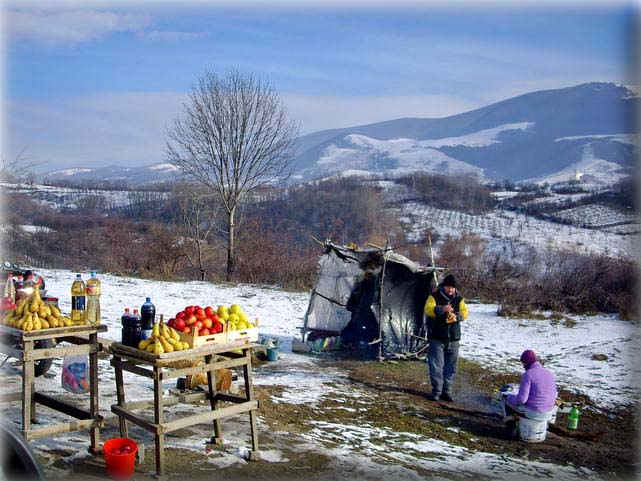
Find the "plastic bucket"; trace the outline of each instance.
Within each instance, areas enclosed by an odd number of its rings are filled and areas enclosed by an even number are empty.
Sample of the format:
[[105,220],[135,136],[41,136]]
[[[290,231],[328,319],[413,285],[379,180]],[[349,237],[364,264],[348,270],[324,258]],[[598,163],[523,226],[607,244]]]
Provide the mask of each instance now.
[[135,456],[138,449],[137,445],[133,440],[126,438],[115,438],[105,442],[103,447],[107,474],[110,478],[117,480],[125,480],[131,478],[134,473],[134,468]]
[[277,361],[279,356],[279,350],[276,348],[268,348],[266,349],[267,353],[267,360],[270,361]]
[[545,440],[547,431],[548,420],[538,420],[521,417],[519,420],[519,438],[523,441],[533,443],[541,442]]
[[558,406],[555,406],[551,414],[551,416],[549,420],[548,419],[548,424],[555,424],[558,410]]

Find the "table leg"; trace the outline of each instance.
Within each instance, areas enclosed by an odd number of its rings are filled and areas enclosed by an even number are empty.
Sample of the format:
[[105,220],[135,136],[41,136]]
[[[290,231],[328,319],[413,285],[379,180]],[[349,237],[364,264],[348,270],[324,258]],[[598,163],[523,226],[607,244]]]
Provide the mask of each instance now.
[[[31,429],[31,423],[35,414],[34,409],[34,380],[35,376],[34,361],[31,359],[26,360],[23,358],[22,363],[23,367],[22,386],[23,390],[22,405],[22,429],[25,436]],[[33,354],[34,345],[34,341],[23,341],[23,356]]]
[[[215,372],[210,370],[207,373],[208,386],[211,398],[210,399],[210,403],[212,411],[216,411],[218,402],[216,398],[217,393]],[[214,438],[212,441],[214,444],[223,445],[222,424],[218,418],[213,421],[214,429]],[[213,355],[205,355],[205,363],[208,365],[213,364]]]
[[[116,388],[117,402],[120,407],[124,407],[126,401],[125,398],[125,392],[123,380],[123,371],[120,366],[120,362],[122,361],[121,357],[115,355],[113,356],[115,367],[115,376]],[[128,437],[128,431],[127,422],[125,418],[119,415],[119,421],[120,431],[121,437]]]
[[[90,394],[90,417],[95,420],[99,418],[99,402],[98,379],[98,351],[89,354],[89,372]],[[96,426],[90,430],[90,434],[91,442],[89,451],[94,454],[99,453],[100,435],[99,427]],[[97,332],[89,335],[90,345],[96,349],[99,347]]]
[[162,368],[154,366],[154,405],[155,423],[160,426],[160,432],[155,433],[156,467],[157,475],[161,476],[164,475],[164,435],[162,431],[162,426],[164,422],[164,414],[162,402],[162,387],[161,374]]
[[[244,353],[246,358],[246,363],[243,367],[245,385],[245,389],[247,400],[250,401],[254,400],[253,383],[252,375],[251,356],[251,349],[244,349]],[[250,459],[258,459],[258,444],[257,421],[257,417],[256,410],[249,410],[252,444],[252,451]]]

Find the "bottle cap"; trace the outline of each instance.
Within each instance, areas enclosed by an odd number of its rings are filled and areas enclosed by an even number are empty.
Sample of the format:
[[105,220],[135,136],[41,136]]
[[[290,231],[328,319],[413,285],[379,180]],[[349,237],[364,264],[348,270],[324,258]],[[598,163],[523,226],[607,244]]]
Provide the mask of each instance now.
[[97,275],[96,271],[92,271],[91,273],[91,277],[93,278],[97,277]]
[[81,274],[77,273],[79,274],[76,274],[76,277],[77,279],[81,278]]
[[128,313],[130,312],[130,308],[125,308],[125,312]]
[[138,309],[134,309],[133,313],[136,314],[140,313],[139,312],[139,310]]
[[151,298],[150,297],[146,297],[146,302],[151,302]]

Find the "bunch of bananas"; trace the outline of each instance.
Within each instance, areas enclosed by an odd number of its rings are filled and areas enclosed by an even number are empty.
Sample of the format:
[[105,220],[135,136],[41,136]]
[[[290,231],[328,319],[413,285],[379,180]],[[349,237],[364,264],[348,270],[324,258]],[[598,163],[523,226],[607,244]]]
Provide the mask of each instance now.
[[188,343],[180,340],[180,336],[176,330],[163,323],[155,323],[153,327],[151,338],[139,341],[138,348],[157,355],[187,349],[190,347]]
[[2,319],[2,324],[27,331],[68,326],[75,325],[69,317],[63,316],[58,308],[53,305],[47,305],[40,297],[39,289],[37,287],[30,298],[17,300],[16,309],[9,310]]

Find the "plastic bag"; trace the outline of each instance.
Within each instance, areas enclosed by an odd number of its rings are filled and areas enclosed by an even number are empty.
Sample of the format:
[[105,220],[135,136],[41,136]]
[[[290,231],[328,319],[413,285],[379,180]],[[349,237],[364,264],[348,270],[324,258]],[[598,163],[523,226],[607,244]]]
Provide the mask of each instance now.
[[64,358],[61,379],[63,388],[70,392],[79,394],[88,393],[90,388],[88,379],[89,367],[88,356],[84,355],[73,355]]

